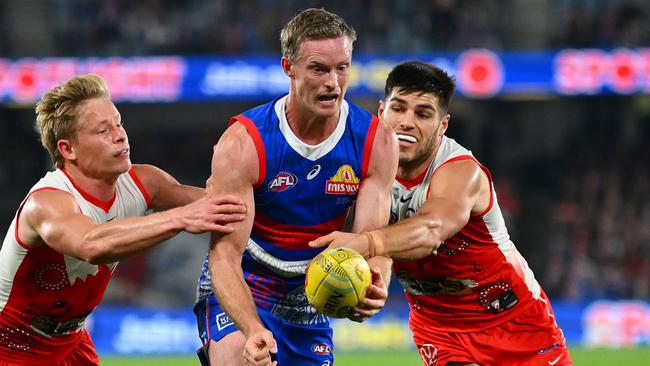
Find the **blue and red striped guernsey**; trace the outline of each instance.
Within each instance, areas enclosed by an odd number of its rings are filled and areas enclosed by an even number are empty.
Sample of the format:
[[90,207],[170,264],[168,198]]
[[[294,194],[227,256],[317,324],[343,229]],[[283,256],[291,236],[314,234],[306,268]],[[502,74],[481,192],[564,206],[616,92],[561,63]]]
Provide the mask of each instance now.
[[327,140],[317,146],[306,145],[294,137],[284,120],[284,98],[280,98],[234,117],[231,122],[241,122],[247,129],[257,147],[260,166],[260,175],[254,194],[256,213],[251,239],[267,252],[277,258],[285,261],[310,260],[321,250],[308,249],[307,242],[335,230],[341,230],[351,204],[355,200],[360,183],[366,176],[368,162],[378,120],[369,113],[350,103],[344,103],[338,128]]
[[[318,323],[326,320],[306,303],[303,290],[305,270],[309,263],[322,249],[308,248],[308,241],[334,231],[343,229],[351,206],[355,201],[362,181],[366,177],[376,130],[379,122],[377,117],[351,103],[343,101],[337,127],[327,139],[317,145],[308,145],[299,140],[291,131],[284,112],[287,95],[233,117],[229,123],[240,123],[246,128],[256,147],[259,163],[259,178],[254,187],[255,217],[251,234],[242,262],[244,276],[258,305],[291,322],[298,323]],[[199,284],[198,298],[203,298],[212,292],[207,260]]]

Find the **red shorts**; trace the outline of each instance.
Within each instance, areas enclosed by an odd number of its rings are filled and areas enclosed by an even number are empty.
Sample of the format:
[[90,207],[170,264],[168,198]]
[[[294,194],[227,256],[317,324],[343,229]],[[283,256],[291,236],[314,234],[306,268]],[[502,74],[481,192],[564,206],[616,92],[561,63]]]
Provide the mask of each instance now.
[[545,296],[540,300],[535,302],[521,314],[499,326],[480,331],[464,333],[447,333],[414,329],[414,340],[422,358],[424,366],[446,366],[449,362],[470,363],[477,363],[482,366],[497,365],[522,366],[538,366],[542,365],[559,366],[572,365],[572,360],[567,349],[562,331],[557,325],[550,305]]
[[0,366],[26,366],[37,365],[66,366],[99,366],[99,359],[94,347],[94,345],[87,331],[83,330],[80,342],[67,354],[57,360],[56,357],[61,356],[58,354],[52,355],[52,358],[48,360],[44,360],[40,357],[33,362],[27,361],[20,361],[20,363],[14,363],[0,359]]

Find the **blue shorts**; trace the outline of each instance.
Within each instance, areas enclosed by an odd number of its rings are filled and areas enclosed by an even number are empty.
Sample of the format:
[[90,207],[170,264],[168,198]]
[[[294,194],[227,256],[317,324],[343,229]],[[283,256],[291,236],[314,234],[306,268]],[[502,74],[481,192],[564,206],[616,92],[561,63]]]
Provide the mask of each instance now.
[[[273,315],[264,309],[257,307],[258,314],[267,329],[273,333],[278,349],[277,359],[279,366],[333,366],[333,361],[332,329],[329,324],[301,325],[290,323]],[[199,335],[204,345],[208,344],[210,340],[218,341],[227,335],[239,329],[223,310],[214,295],[210,295],[195,305],[194,310],[197,320]]]

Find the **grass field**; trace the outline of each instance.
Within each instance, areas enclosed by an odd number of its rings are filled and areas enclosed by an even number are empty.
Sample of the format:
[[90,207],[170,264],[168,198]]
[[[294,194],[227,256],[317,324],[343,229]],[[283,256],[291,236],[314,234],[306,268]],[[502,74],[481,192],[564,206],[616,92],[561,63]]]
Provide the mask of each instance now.
[[[619,349],[594,349],[572,348],[571,352],[575,366],[607,366],[611,365],[622,366],[637,366],[650,365],[650,346],[641,348]],[[336,355],[336,366],[420,366],[421,362],[416,352],[395,352],[393,353],[342,353]],[[102,366],[147,366],[151,365],[162,366],[195,366],[199,364],[196,357],[141,358],[102,357]]]

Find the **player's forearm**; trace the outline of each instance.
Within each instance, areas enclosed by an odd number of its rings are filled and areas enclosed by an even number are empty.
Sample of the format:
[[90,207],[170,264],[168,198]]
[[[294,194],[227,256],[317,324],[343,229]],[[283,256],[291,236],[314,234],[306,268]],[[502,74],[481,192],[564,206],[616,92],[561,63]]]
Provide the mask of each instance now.
[[181,218],[177,217],[173,210],[147,216],[123,219],[95,226],[83,236],[85,255],[82,259],[94,264],[111,263],[134,255],[160,242],[170,238],[182,230],[184,226]]
[[240,329],[246,337],[257,330],[264,327],[259,317],[249,288],[243,277],[240,262],[235,260],[219,260],[210,265],[211,274],[214,291],[219,303],[227,314]]
[[428,256],[438,249],[441,244],[446,238],[440,220],[420,216],[416,216],[409,219],[384,228],[374,232],[375,246],[378,246],[376,254],[387,256],[397,261],[404,261],[417,260]]
[[369,184],[361,189],[356,205],[355,220],[350,232],[357,233],[372,230],[385,226],[388,223],[390,215],[390,198],[388,190],[384,190],[374,189],[375,185]]

